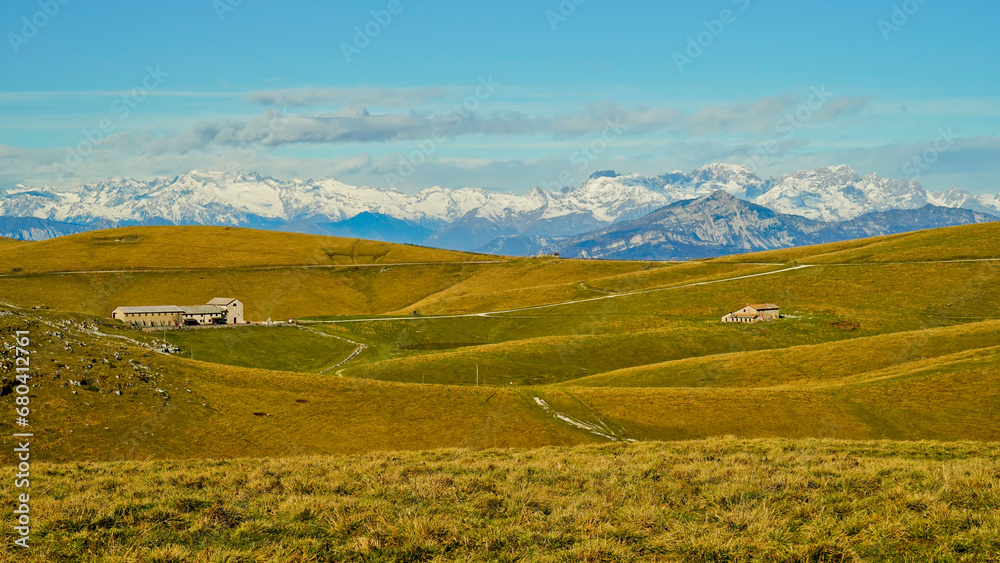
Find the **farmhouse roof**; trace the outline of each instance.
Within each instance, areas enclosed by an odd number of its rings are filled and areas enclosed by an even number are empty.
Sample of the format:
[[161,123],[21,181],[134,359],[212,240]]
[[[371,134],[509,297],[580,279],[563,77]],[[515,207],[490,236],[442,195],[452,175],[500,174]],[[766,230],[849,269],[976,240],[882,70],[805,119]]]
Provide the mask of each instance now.
[[766,304],[750,304],[749,306],[759,311],[766,310],[779,309],[779,305],[768,303]]
[[208,305],[216,305],[225,306],[237,300],[234,298],[222,298],[218,297],[211,299],[208,303]]
[[120,307],[117,309],[124,313],[182,313],[183,309],[179,307],[171,305],[165,305],[163,306],[128,306]]
[[220,314],[224,311],[221,307],[214,305],[199,305],[197,306],[184,306],[180,307],[181,311],[186,314]]

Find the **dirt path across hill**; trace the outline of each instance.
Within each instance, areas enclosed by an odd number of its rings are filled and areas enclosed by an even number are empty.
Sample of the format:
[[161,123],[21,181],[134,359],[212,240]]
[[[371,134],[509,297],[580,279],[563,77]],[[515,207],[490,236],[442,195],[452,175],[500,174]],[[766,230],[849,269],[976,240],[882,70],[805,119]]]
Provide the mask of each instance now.
[[626,441],[633,442],[636,440],[625,438],[623,439],[612,430],[602,423],[597,424],[585,422],[579,419],[555,410],[543,399],[534,395],[532,398],[535,404],[548,414],[561,421],[575,428],[586,431],[598,436],[614,442]]
[[333,324],[378,321],[421,320],[457,318],[483,317],[543,309],[638,295],[695,287],[777,274],[814,267],[814,265],[802,265],[774,271],[687,284],[682,285],[619,293],[577,300],[525,307],[477,313],[471,313],[447,315],[410,316],[396,317],[372,317],[340,320],[318,321],[300,320],[299,323],[320,324]]
[[[322,370],[318,373],[323,374],[331,370],[342,366],[348,363],[364,350],[368,348],[366,344],[354,341],[347,338],[322,332],[308,327],[301,326],[298,328],[324,337],[337,339],[347,342],[356,346],[355,350],[345,359],[334,365]],[[342,376],[338,370],[337,375],[342,377]]]

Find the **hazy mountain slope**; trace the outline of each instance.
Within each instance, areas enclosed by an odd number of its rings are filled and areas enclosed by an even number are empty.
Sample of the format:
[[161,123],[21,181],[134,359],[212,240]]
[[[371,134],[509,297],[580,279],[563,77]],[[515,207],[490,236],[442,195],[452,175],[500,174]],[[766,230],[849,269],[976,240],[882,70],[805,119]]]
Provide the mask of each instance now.
[[965,209],[946,208],[928,204],[918,209],[908,210],[893,210],[868,213],[850,221],[833,224],[816,233],[819,242],[831,242],[909,232],[913,231],[953,226],[992,222],[1000,220],[998,216]]
[[963,209],[950,209],[926,205],[918,209],[869,213],[850,221],[826,223],[794,215],[781,214],[761,206],[738,199],[721,190],[697,199],[671,204],[638,220],[621,223],[550,246],[546,251],[557,251],[565,257],[642,260],[684,260],[824,243],[948,226],[997,221],[997,217]]
[[816,222],[799,217],[781,215],[765,208],[740,200],[721,190],[697,199],[674,203],[637,220],[621,223],[576,238],[558,250],[565,257],[663,260],[683,259],[739,253],[793,246],[804,230],[818,230],[820,226]]
[[363,239],[397,243],[405,243],[425,239],[435,232],[411,222],[380,214],[365,211],[347,220],[334,223],[320,223],[315,225],[317,233],[341,237]]
[[88,227],[81,225],[44,220],[33,217],[22,217],[0,216],[0,237],[24,240],[39,240],[57,237],[87,231]]

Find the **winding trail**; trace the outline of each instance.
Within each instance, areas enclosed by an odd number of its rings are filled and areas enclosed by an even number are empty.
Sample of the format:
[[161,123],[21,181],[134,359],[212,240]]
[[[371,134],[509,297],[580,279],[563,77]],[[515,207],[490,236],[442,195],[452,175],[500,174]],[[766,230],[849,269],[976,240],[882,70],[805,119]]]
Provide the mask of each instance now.
[[566,414],[555,410],[542,398],[536,396],[532,399],[546,413],[563,422],[578,429],[584,430],[596,435],[614,442],[626,441],[627,442],[634,442],[635,440],[626,438],[624,439],[620,437],[613,431],[605,425],[588,423]]
[[871,266],[894,265],[927,265],[951,263],[967,263],[990,262],[1000,262],[1000,258],[973,258],[971,259],[947,259],[937,260],[915,261],[879,262],[838,263],[819,263],[811,264],[814,266]]
[[[355,350],[345,359],[335,365],[325,368],[318,373],[323,374],[342,366],[349,362],[367,348],[366,344],[354,341],[344,337],[330,334],[307,327],[303,326],[299,326],[300,329],[328,338],[333,338],[353,344],[356,346]],[[340,370],[336,373],[340,377],[342,377]]]
[[[332,366],[320,371],[319,373],[322,374],[326,373],[331,370],[342,366],[348,363],[368,347],[364,344],[360,344],[348,357],[336,365]],[[342,373],[343,369],[336,371],[336,375],[339,377],[343,377]]]

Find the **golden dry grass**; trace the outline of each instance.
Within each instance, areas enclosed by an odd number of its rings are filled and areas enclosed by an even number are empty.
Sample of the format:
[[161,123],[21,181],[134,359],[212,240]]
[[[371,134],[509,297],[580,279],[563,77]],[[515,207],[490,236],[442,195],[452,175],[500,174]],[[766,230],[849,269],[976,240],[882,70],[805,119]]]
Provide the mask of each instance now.
[[257,267],[365,264],[411,262],[433,262],[482,260],[483,256],[466,253],[364,240],[227,227],[181,226],[160,227],[130,227],[90,232],[19,245],[13,244],[0,247],[5,269],[28,273],[51,272],[68,270],[215,269]]
[[[748,561],[991,561],[1000,557],[1000,450],[995,444],[922,442],[918,443],[715,439],[710,441],[488,451],[455,450],[259,460],[38,464],[32,551],[19,554],[19,561],[254,561],[271,562],[344,561],[654,561],[687,562]],[[0,481],[0,494],[12,495],[10,480]],[[11,530],[7,527],[3,539],[9,545]]]
[[[32,332],[32,413],[32,431],[45,438],[46,460],[83,460],[270,456],[455,447],[527,447],[594,442],[598,438],[576,431],[547,415],[516,389],[505,389],[402,384],[357,380],[327,375],[244,368],[162,355],[119,339],[94,336],[80,324],[93,325],[85,317],[67,318],[59,313],[30,313],[0,314],[0,340],[7,343],[16,329]],[[0,391],[2,404],[13,406],[13,351],[0,348]],[[13,418],[0,419],[0,444],[12,445]],[[267,329],[279,343],[287,328]],[[344,353],[340,345],[330,345],[333,352]]]
[[690,263],[682,264],[663,264],[632,262],[614,262],[571,260],[563,260],[550,263],[528,262],[517,270],[507,265],[486,266],[477,269],[477,273],[447,289],[423,299],[408,308],[394,313],[406,313],[412,309],[431,314],[450,314],[489,311],[528,307],[710,281],[777,270],[774,266]]
[[25,306],[44,305],[56,310],[107,317],[115,307],[123,305],[176,304],[199,304],[218,296],[233,296],[244,302],[246,318],[253,321],[261,321],[268,317],[280,319],[314,315],[347,315],[374,314],[409,305],[413,300],[445,289],[470,266],[442,265],[438,266],[387,266],[383,269],[318,269],[284,268],[264,270],[217,269],[173,272],[147,272],[53,275],[41,274],[0,277],[0,300]]

